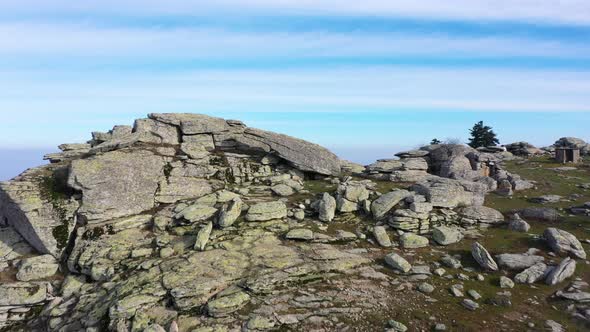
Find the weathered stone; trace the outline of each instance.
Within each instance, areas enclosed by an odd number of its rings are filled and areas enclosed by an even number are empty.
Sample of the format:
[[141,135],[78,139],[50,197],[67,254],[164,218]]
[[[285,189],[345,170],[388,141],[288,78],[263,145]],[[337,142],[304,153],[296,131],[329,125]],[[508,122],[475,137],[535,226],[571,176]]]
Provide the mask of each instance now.
[[348,200],[341,196],[337,198],[336,203],[336,207],[339,212],[346,213],[354,212],[358,210],[359,208],[359,204]]
[[471,311],[474,311],[478,309],[479,308],[479,304],[469,299],[463,299],[462,303],[461,301],[462,306]]
[[454,208],[460,206],[482,205],[483,201],[483,197],[488,188],[484,184],[437,177],[432,177],[426,181],[418,183],[411,187],[411,190],[426,197],[428,202],[435,207]]
[[278,184],[271,187],[272,192],[279,196],[283,196],[284,197],[293,195],[295,192],[293,188],[285,184]]
[[547,275],[551,270],[546,264],[542,263],[537,263],[516,275],[514,279],[517,283],[532,284],[541,280],[545,279]]
[[383,247],[391,247],[392,245],[391,241],[386,231],[385,227],[381,226],[375,226],[373,229],[373,234],[379,245]]
[[570,277],[575,273],[576,265],[576,261],[568,257],[567,257],[548,273],[545,282],[549,285],[555,285],[561,282]]
[[[66,246],[76,223],[75,212],[79,204],[74,200],[67,197],[66,193],[62,191],[62,170],[49,165],[31,169],[9,182],[0,182],[0,223],[11,226],[15,230],[33,247],[39,252],[45,254],[50,254],[57,258],[61,255],[62,251]],[[5,239],[17,245],[14,250],[24,250],[25,246],[18,243],[17,237],[7,238]],[[9,256],[6,252],[3,256]]]
[[323,193],[322,197],[318,204],[319,219],[325,222],[329,222],[333,220],[335,216],[336,206],[336,201],[331,195],[327,193]]
[[523,218],[528,219],[535,219],[547,221],[558,221],[560,217],[558,211],[552,208],[536,207],[530,207],[515,211]]
[[44,302],[47,298],[47,286],[43,283],[15,282],[17,283],[0,283],[0,306],[17,306],[38,304]]
[[501,276],[499,282],[500,287],[503,288],[512,288],[514,287],[514,283],[510,278],[503,276]]
[[0,227],[0,265],[5,264],[14,259],[16,259],[24,255],[28,255],[34,252],[34,250],[16,231],[13,227]]
[[82,192],[82,204],[77,213],[89,222],[97,222],[140,213],[153,208],[155,204],[154,195],[158,187],[158,178],[163,175],[164,162],[163,158],[145,150],[137,150],[133,151],[114,151],[86,159],[72,161],[68,183],[71,187]]
[[572,234],[563,230],[555,228],[548,228],[543,232],[543,237],[547,243],[555,252],[565,254],[570,254],[577,258],[586,259],[587,255],[579,240]]
[[189,206],[178,213],[175,216],[176,219],[184,219],[192,223],[197,222],[208,220],[214,217],[218,210],[214,207],[203,205],[195,204]]
[[391,253],[385,256],[385,260],[386,264],[395,269],[405,273],[409,272],[412,266],[411,266],[409,262],[399,255],[395,253]]
[[200,114],[186,113],[153,113],[148,115],[150,119],[152,119],[164,123],[179,127],[182,134],[187,135],[206,134],[226,132],[230,130],[230,125],[223,119]]
[[281,219],[287,217],[287,208],[284,202],[278,201],[274,201],[272,202],[268,202],[258,203],[250,207],[245,217],[247,221],[265,221],[275,219]]
[[150,119],[137,119],[134,124],[133,132],[138,133],[149,133],[153,138],[153,142],[157,144],[179,145],[179,133],[176,127],[157,121]]
[[528,232],[530,229],[530,225],[517,214],[513,214],[510,220],[508,225],[508,229],[520,232]]
[[423,293],[428,294],[432,293],[435,289],[431,284],[426,283],[422,283],[418,286],[418,290]]
[[523,254],[501,254],[496,256],[496,260],[499,266],[505,268],[512,270],[523,270],[528,268],[536,264],[544,261],[544,257],[535,255]]
[[401,201],[411,195],[409,191],[405,190],[401,190],[397,189],[382,195],[374,201],[372,203],[371,208],[374,218],[379,219],[383,218],[387,213]]
[[531,202],[542,204],[555,203],[559,202],[562,198],[561,196],[557,195],[542,195],[544,196],[535,197],[530,199]]
[[446,255],[441,258],[441,263],[445,266],[451,268],[457,269],[462,267],[462,266],[461,262],[457,259],[451,256],[447,255]]
[[405,332],[409,329],[403,323],[393,320],[388,321],[389,328],[394,332]]
[[213,300],[208,302],[206,308],[208,314],[213,317],[224,317],[240,309],[247,304],[250,300],[250,296],[246,293],[242,291],[236,291],[232,293],[227,295],[223,294],[219,297]]
[[481,267],[487,270],[495,271],[499,270],[497,264],[489,253],[482,245],[477,242],[472,243],[472,248],[471,252],[473,257]]
[[432,236],[435,242],[441,245],[448,245],[462,241],[463,235],[459,229],[454,227],[443,226],[433,227]]
[[242,200],[238,197],[231,200],[223,205],[220,210],[218,218],[218,226],[222,228],[231,226],[239,217],[241,213],[243,204]]
[[159,189],[155,196],[155,200],[160,203],[164,203],[168,204],[183,200],[190,199],[199,198],[211,193],[215,190],[214,189],[209,181],[203,179],[191,177],[180,177],[174,176],[167,179],[162,179],[159,184]]
[[42,255],[23,259],[20,264],[19,269],[16,275],[17,280],[22,281],[29,281],[42,279],[53,276],[57,271],[59,267],[58,263],[55,258],[51,255]]
[[194,247],[194,249],[202,251],[204,250],[206,246],[209,241],[209,239],[213,226],[212,222],[208,222],[205,226],[200,229],[197,235],[196,241]]
[[420,248],[425,247],[429,245],[429,241],[428,238],[412,233],[404,233],[400,238],[401,246],[404,248],[409,249]]
[[311,229],[305,229],[301,228],[299,229],[295,229],[291,230],[287,233],[285,237],[288,239],[295,240],[312,240],[314,237],[313,231],[309,230]]
[[489,224],[499,223],[504,221],[504,217],[501,212],[491,208],[483,206],[471,206],[460,209],[459,213],[463,219],[467,219],[469,223],[470,222]]

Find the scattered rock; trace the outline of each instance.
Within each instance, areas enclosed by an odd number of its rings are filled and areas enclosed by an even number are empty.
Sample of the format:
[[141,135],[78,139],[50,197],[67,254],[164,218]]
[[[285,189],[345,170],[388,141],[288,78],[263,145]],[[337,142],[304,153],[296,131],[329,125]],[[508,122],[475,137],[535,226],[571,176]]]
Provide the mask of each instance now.
[[544,257],[535,255],[525,254],[501,254],[495,256],[497,262],[500,267],[505,268],[512,270],[516,270],[521,271],[530,267],[536,264],[544,261]]
[[530,229],[530,225],[517,214],[516,213],[512,215],[508,225],[508,229],[515,231],[522,232],[528,232]]
[[532,284],[541,280],[545,279],[547,275],[551,270],[546,264],[542,263],[536,263],[536,264],[528,268],[515,276],[514,281],[518,283],[528,284]]
[[372,213],[375,219],[381,219],[395,206],[401,201],[411,195],[409,191],[400,189],[397,189],[382,195],[372,203],[371,208]]
[[472,300],[468,299],[463,299],[462,303],[461,301],[462,306],[471,311],[474,311],[478,309],[479,308],[479,304],[478,304]]
[[209,240],[210,235],[213,228],[213,226],[212,222],[208,222],[204,227],[199,230],[194,247],[194,249],[202,251],[204,250]]
[[504,276],[501,276],[500,279],[499,284],[501,288],[513,288],[515,285],[513,281],[509,278]]
[[251,206],[248,211],[245,217],[247,221],[264,221],[276,219],[281,219],[287,217],[287,208],[284,202],[278,201],[271,202],[265,202],[256,204]]
[[395,269],[405,273],[409,272],[412,267],[409,262],[399,255],[395,253],[391,253],[385,256],[385,262],[391,267]]
[[386,231],[385,227],[381,226],[375,226],[373,229],[373,234],[378,244],[383,247],[391,247],[392,245],[391,241]]
[[324,193],[318,205],[319,217],[320,220],[326,222],[330,222],[334,219],[335,215],[336,207],[336,201],[329,193]]
[[496,271],[498,270],[498,266],[492,257],[486,249],[482,245],[477,242],[473,242],[471,253],[473,257],[481,267],[487,270]]
[[572,234],[563,230],[555,228],[548,228],[543,232],[543,237],[549,246],[557,253],[570,254],[577,258],[586,259],[587,255],[579,240]]
[[400,238],[401,245],[403,248],[410,249],[420,248],[425,247],[429,245],[429,241],[428,238],[412,233],[404,233]]
[[435,242],[441,245],[448,245],[462,241],[463,235],[459,229],[454,227],[443,226],[433,227],[432,236]]
[[545,282],[549,285],[555,285],[559,283],[572,276],[575,272],[576,266],[576,261],[568,257],[563,260],[562,262],[549,272],[546,278]]

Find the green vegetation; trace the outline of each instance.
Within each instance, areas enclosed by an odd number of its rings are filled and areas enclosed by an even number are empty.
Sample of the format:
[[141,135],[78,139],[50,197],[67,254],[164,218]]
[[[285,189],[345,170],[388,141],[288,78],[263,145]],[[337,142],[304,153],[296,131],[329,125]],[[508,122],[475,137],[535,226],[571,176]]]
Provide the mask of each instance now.
[[497,137],[492,128],[483,124],[483,121],[480,121],[474,125],[474,126],[470,131],[471,137],[469,141],[468,145],[474,148],[492,146],[500,143]]
[[69,228],[68,213],[65,206],[66,202],[69,198],[69,192],[65,184],[61,182],[53,175],[49,176],[46,176],[42,178],[39,184],[42,199],[48,201],[51,205],[56,218],[58,219],[61,224],[52,229],[52,234],[56,240],[58,249],[66,248],[69,240]]

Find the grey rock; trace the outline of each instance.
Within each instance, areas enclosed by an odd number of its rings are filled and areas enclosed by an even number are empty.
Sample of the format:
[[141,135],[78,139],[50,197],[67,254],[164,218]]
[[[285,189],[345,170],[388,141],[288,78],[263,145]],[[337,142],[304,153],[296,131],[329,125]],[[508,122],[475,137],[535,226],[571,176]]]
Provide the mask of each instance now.
[[23,256],[29,255],[35,251],[18,233],[14,228],[9,226],[10,227],[0,227],[0,265],[6,264],[10,261],[19,258]]
[[504,217],[501,212],[491,208],[483,206],[471,206],[460,209],[459,213],[463,219],[466,219],[470,222],[489,224],[494,224],[499,223],[504,221]]
[[565,254],[570,254],[577,258],[586,259],[587,255],[579,240],[572,234],[563,230],[555,228],[548,228],[543,232],[543,237],[547,243],[555,252]]
[[187,207],[175,215],[175,219],[184,219],[192,223],[197,222],[208,220],[212,218],[217,213],[217,209],[213,207],[205,205],[195,204]]
[[78,212],[87,222],[97,222],[137,214],[151,209],[155,206],[154,195],[158,188],[158,180],[163,175],[164,162],[163,158],[145,150],[125,151],[114,151],[81,160],[74,160],[71,165],[68,183],[71,187],[82,192],[82,204]]
[[568,257],[567,257],[550,272],[547,276],[545,280],[546,284],[551,285],[555,285],[559,283],[572,276],[575,272],[576,265],[576,261]]
[[515,231],[522,232],[528,232],[530,229],[530,225],[517,214],[513,214],[510,220],[508,225],[508,229]]
[[499,270],[497,264],[489,253],[482,245],[477,242],[472,243],[472,248],[471,252],[473,257],[481,267],[487,270],[495,271]]
[[284,197],[293,195],[295,192],[293,188],[285,184],[278,184],[271,187],[272,192],[279,196],[280,196]]
[[435,242],[441,245],[448,245],[462,241],[463,236],[462,232],[458,228],[454,227],[443,226],[433,227],[432,236]]
[[409,191],[401,189],[397,189],[382,195],[374,201],[371,206],[371,210],[373,215],[375,219],[381,219],[394,207],[401,201],[411,195]]
[[188,176],[173,176],[167,179],[162,179],[159,183],[159,191],[156,193],[155,200],[160,203],[170,204],[178,201],[203,197],[204,196],[213,192],[215,188],[211,186],[211,182],[204,179]]
[[564,332],[566,331],[564,327],[560,324],[552,320],[546,320],[545,323],[546,330],[552,332]]
[[295,229],[291,230],[287,233],[285,237],[288,239],[293,240],[312,240],[314,237],[313,231],[309,229],[305,229],[301,228],[299,229]]
[[523,271],[515,276],[514,281],[518,283],[528,284],[532,284],[541,280],[545,279],[548,274],[552,268],[548,267],[545,263],[538,263]]
[[180,142],[179,133],[176,127],[157,121],[150,119],[137,119],[134,124],[133,132],[138,133],[149,133],[153,138],[153,143],[159,144],[178,145]]
[[58,263],[55,258],[51,255],[47,254],[48,255],[44,255],[27,258],[22,260],[19,267],[18,271],[16,275],[17,280],[22,281],[29,281],[42,279],[50,277],[56,274],[59,267]]
[[536,207],[529,207],[531,208],[526,208],[515,211],[523,218],[528,219],[534,219],[548,221],[558,221],[560,217],[558,211],[552,208]]
[[45,283],[16,282],[17,283],[0,283],[0,306],[18,306],[39,304],[47,300],[48,295],[47,291],[47,287]]
[[385,256],[385,260],[386,264],[395,269],[405,273],[409,272],[412,267],[408,261],[399,255],[395,253],[391,253]]
[[213,225],[211,221],[199,230],[194,247],[194,249],[202,251],[204,250],[206,246],[209,241],[210,235],[213,228]]
[[385,227],[381,226],[375,226],[373,229],[373,234],[379,245],[383,247],[391,247],[392,245],[391,241],[386,231]]
[[242,200],[238,197],[237,197],[223,204],[219,212],[218,221],[218,226],[222,228],[228,227],[234,224],[234,223],[239,217],[241,213],[243,204]]
[[503,288],[513,288],[515,284],[514,283],[510,278],[503,276],[501,276],[499,282],[500,287]]
[[479,308],[479,304],[478,304],[472,300],[468,299],[463,299],[462,303],[461,301],[462,306],[471,311],[474,311],[478,309]]
[[429,241],[428,238],[412,233],[404,233],[400,238],[401,246],[404,248],[409,249],[420,248],[425,247],[429,245]]
[[160,122],[178,127],[182,133],[182,134],[187,135],[206,134],[227,132],[231,129],[230,125],[223,119],[200,114],[186,113],[153,113],[148,115],[149,118]]
[[335,215],[336,207],[336,200],[331,195],[327,193],[323,193],[322,197],[318,205],[319,219],[324,222],[330,222],[334,219]]
[[477,301],[483,297],[475,290],[472,289],[467,291],[468,295],[474,300]]
[[461,206],[481,205],[487,188],[485,184],[466,181],[462,181],[437,177],[432,177],[425,181],[417,183],[411,187],[411,190],[426,197],[428,202],[434,207],[453,208]]
[[249,208],[245,218],[248,221],[265,221],[275,219],[281,219],[287,217],[287,208],[284,202],[278,201],[274,201],[272,202],[264,202],[253,205]]
[[433,285],[426,283],[422,283],[418,286],[418,290],[423,293],[428,294],[432,293],[435,289]]
[[403,323],[393,320],[389,320],[388,323],[389,326],[393,332],[404,332],[408,331],[408,328]]
[[495,256],[497,262],[500,267],[505,268],[512,270],[517,270],[521,271],[544,261],[544,257],[535,255],[523,254],[501,254]]
[[441,263],[445,266],[451,268],[458,269],[462,267],[462,266],[461,262],[457,259],[451,256],[447,255],[446,255],[441,258]]
[[227,295],[223,294],[219,297],[209,302],[206,307],[206,310],[209,315],[213,317],[226,317],[232,313],[237,311],[246,305],[250,301],[250,297],[247,292],[239,291],[235,291]]
[[[58,258],[67,244],[76,222],[75,212],[79,204],[62,193],[57,192],[54,184],[58,184],[62,182],[63,169],[48,165],[29,170],[11,181],[5,182],[0,182],[0,223],[11,226],[16,231],[33,247],[41,254],[50,254]],[[23,244],[14,250],[24,249]],[[53,177],[47,174],[54,173]]]
[[531,201],[532,202],[542,204],[555,203],[559,202],[562,198],[562,196],[556,195],[542,195],[544,196],[535,197],[530,199]]

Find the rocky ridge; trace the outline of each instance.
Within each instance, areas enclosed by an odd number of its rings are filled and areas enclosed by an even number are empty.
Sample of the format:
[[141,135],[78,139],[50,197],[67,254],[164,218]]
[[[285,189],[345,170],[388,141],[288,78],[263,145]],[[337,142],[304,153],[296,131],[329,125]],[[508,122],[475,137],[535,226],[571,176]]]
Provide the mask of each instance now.
[[[116,126],[109,132],[94,132],[89,143],[60,145],[61,153],[46,155],[51,164],[27,171],[11,181],[0,183],[0,265],[3,275],[0,291],[0,328],[47,331],[257,331],[289,328],[303,330],[345,330],[379,310],[384,287],[410,287],[412,282],[446,274],[441,267],[460,268],[461,263],[449,255],[432,268],[403,256],[424,247],[452,245],[505,222],[503,214],[483,205],[488,192],[510,195],[515,191],[531,188],[536,185],[502,169],[505,152],[483,152],[460,145],[434,145],[398,154],[399,159],[384,159],[365,167],[341,160],[321,146],[292,137],[247,127],[244,123],[197,114],[152,114],[130,126]],[[496,256],[499,264],[481,244],[473,242],[473,257],[482,267],[482,274],[502,268],[519,272],[515,281],[558,283],[572,276],[576,264],[571,258],[551,266],[535,255],[507,254]],[[577,239],[563,230],[548,229],[544,237],[554,252],[585,260],[586,253]],[[470,310],[477,310],[481,304],[467,299],[461,304]],[[420,284],[420,292],[427,295],[434,290],[431,284]]]

